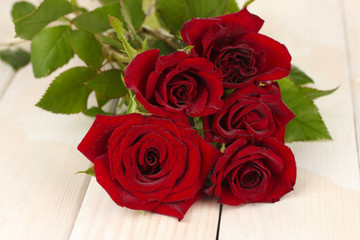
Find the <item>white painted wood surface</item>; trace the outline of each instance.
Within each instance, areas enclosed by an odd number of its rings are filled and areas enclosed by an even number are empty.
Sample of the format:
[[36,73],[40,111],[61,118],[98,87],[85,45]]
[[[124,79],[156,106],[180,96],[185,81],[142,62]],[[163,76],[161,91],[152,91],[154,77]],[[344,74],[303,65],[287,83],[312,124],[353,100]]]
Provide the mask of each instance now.
[[[293,62],[315,79],[316,87],[323,89],[328,89],[340,86],[337,92],[316,102],[328,126],[334,140],[330,142],[302,143],[295,143],[290,145],[296,157],[298,169],[297,183],[294,191],[287,195],[276,204],[253,204],[241,206],[237,208],[229,207],[224,207],[222,212],[219,239],[360,239],[360,191],[359,171],[354,124],[354,114],[349,69],[350,65],[348,57],[347,41],[344,22],[343,1],[332,0],[324,1],[315,1],[257,0],[249,9],[263,17],[265,21],[263,32],[284,43],[289,49],[293,57]],[[351,18],[353,31],[350,35],[360,33],[360,19],[358,13]],[[352,94],[360,94],[359,89]],[[355,3],[359,1],[347,1]]]
[[360,19],[359,15],[360,9],[360,1],[356,0],[345,0],[344,3],[343,10],[345,25],[345,36],[347,40],[348,55],[349,65],[349,71],[352,85],[352,96],[354,108],[354,113],[357,121],[355,121],[357,140],[357,145],[359,150],[360,148],[360,91],[360,29]]
[[1,134],[0,143],[0,239],[68,239],[78,212],[90,178],[85,175],[73,175],[79,170],[86,169],[89,165],[76,150],[77,145],[85,133],[92,120],[79,115],[73,116],[56,115],[44,111],[34,106],[49,85],[54,76],[44,79],[34,79],[30,65],[18,72],[1,100],[0,111],[0,130]]
[[[34,106],[44,93],[50,83],[60,71],[58,71],[45,79],[34,79],[31,64],[14,74],[11,68],[0,62],[0,131],[1,135],[0,144],[0,239],[68,239],[84,196],[90,178],[85,175],[74,175],[78,170],[86,169],[89,165],[76,150],[76,146],[86,132],[92,120],[81,115],[75,116],[56,115],[42,110]],[[1,0],[0,17],[0,43],[7,43],[13,41],[14,33],[10,15],[11,6],[14,1]],[[74,62],[68,65],[78,64]],[[36,3],[41,1],[31,1]]]
[[178,240],[189,239],[215,239],[217,229],[219,206],[211,198],[204,198],[191,207],[181,222],[174,218],[148,212],[143,215],[139,211],[131,210],[117,206],[97,183],[95,179],[92,179],[89,186],[71,236],[70,240],[85,239],[174,239]]
[[[250,204],[237,207],[223,207],[220,225],[219,239],[360,239],[360,179],[357,148],[360,124],[360,2],[356,0],[314,0],[310,1],[258,0],[249,7],[250,11],[264,18],[266,22],[262,32],[286,44],[293,56],[293,62],[315,79],[316,87],[326,89],[341,86],[336,93],[316,101],[334,139],[332,142],[301,143],[291,144],[298,164],[298,177],[295,189],[276,204]],[[45,91],[51,81],[60,71],[45,79],[34,79],[30,65],[19,71],[12,77],[12,69],[0,63],[0,226],[0,239],[210,239],[215,239],[218,225],[219,206],[214,200],[207,198],[195,204],[180,223],[176,219],[146,212],[145,216],[137,211],[121,208],[114,204],[103,189],[93,180],[84,175],[73,175],[76,171],[86,169],[90,164],[75,148],[93,121],[82,115],[65,116],[48,113],[34,106]],[[0,0],[0,43],[10,41],[14,33],[8,19],[12,1]],[[66,67],[79,63],[75,60]]]

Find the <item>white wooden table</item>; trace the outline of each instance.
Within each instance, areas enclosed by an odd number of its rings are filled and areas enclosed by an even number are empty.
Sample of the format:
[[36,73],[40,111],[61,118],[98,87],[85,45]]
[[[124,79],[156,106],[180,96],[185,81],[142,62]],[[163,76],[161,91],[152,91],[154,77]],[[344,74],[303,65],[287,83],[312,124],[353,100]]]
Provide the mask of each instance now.
[[[84,174],[73,175],[79,170],[86,169],[90,164],[75,148],[94,120],[80,114],[68,116],[49,113],[34,106],[59,71],[44,79],[34,79],[30,65],[16,72],[0,61],[0,239],[141,239],[219,239],[223,240],[244,239],[360,239],[360,176],[358,152],[360,138],[360,0],[257,0],[248,9],[263,18],[265,22],[262,32],[287,45],[293,57],[293,62],[314,78],[318,89],[328,89],[341,86],[333,95],[315,100],[333,137],[333,141],[309,143],[294,143],[290,145],[296,157],[298,174],[295,190],[274,204],[249,204],[236,207],[223,206],[222,211],[214,199],[206,198],[195,204],[180,223],[174,218],[148,213],[143,215],[136,211],[121,208],[114,204],[104,190],[92,179]],[[9,13],[14,0],[0,0],[0,43],[13,41],[14,32]],[[64,69],[78,63],[74,59]]]

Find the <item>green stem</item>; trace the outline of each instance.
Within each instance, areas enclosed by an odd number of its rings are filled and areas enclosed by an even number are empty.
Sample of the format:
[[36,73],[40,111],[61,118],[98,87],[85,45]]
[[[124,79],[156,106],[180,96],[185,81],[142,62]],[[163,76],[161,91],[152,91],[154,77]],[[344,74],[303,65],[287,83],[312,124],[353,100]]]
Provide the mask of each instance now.
[[245,2],[242,8],[243,9],[249,5],[256,0],[249,0]]
[[73,7],[74,13],[78,16],[82,14],[83,14],[85,9],[79,6],[77,2],[77,0],[71,0],[71,3]]
[[9,47],[22,44],[26,42],[27,42],[27,40],[23,40],[21,41],[6,43],[0,43],[0,47]]
[[61,21],[63,21],[69,23],[71,26],[73,24],[72,20],[65,16],[63,16],[58,19]]
[[130,62],[130,58],[126,57],[123,55],[113,50],[111,52],[110,50],[111,57],[112,55],[114,59],[115,59],[120,63],[128,63]]
[[74,8],[79,8],[79,6],[77,2],[77,0],[71,0],[71,3]]
[[121,98],[121,100],[119,104],[118,105],[119,110],[125,103],[128,98],[128,96],[127,94],[125,98],[125,96]]

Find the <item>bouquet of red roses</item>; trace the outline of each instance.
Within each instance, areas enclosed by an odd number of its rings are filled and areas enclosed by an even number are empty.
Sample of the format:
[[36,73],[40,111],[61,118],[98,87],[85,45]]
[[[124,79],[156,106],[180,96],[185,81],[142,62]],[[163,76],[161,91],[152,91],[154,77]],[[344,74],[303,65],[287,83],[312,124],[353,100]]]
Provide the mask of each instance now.
[[[287,76],[291,68],[291,58],[285,46],[266,36],[258,33],[263,23],[262,19],[249,13],[246,8],[238,12],[213,18],[193,19],[185,23],[181,29],[181,35],[185,43],[192,47],[190,52],[177,51],[169,55],[159,56],[159,49],[147,50],[136,55],[124,71],[124,80],[127,88],[135,93],[136,100],[146,109],[149,114],[134,113],[117,116],[106,116],[98,115],[93,125],[78,148],[94,164],[95,176],[99,183],[117,204],[133,209],[146,210],[177,217],[181,220],[189,207],[206,193],[216,196],[220,203],[235,205],[251,202],[274,202],[294,188],[296,174],[296,169],[294,157],[290,149],[284,145],[286,124],[295,116],[282,100],[279,85],[274,81]],[[209,175],[211,180],[210,186],[204,185]]]
[[[302,85],[314,82],[291,63],[291,57],[286,46],[258,32],[265,21],[247,11],[246,4],[240,11],[235,1],[208,1],[207,8],[202,8],[197,1],[183,3],[189,10],[178,9],[175,0],[157,0],[155,5],[150,4],[146,15],[142,9],[142,1],[101,1],[102,7],[89,11],[79,6],[76,1],[56,0],[45,0],[38,8],[24,1],[15,4],[12,12],[17,36],[31,41],[31,59],[35,76],[40,77],[46,76],[68,62],[75,54],[88,66],[72,68],[60,74],[53,82],[37,106],[49,111],[68,114],[81,112],[90,116],[96,115],[96,120],[77,148],[95,165],[84,172],[95,176],[98,182],[118,205],[132,209],[145,210],[176,217],[181,220],[191,205],[205,194],[213,196],[221,203],[232,205],[254,202],[274,202],[293,189],[296,177],[296,166],[293,153],[284,143],[288,141],[331,139],[324,123],[313,102],[315,98],[329,94],[335,90],[322,91]],[[113,115],[104,109],[112,99],[116,99]],[[93,91],[98,105],[88,108],[88,99]],[[60,25],[44,28],[47,24],[58,19],[62,21]],[[29,54],[20,49],[6,54]],[[147,25],[158,25],[152,28]]]

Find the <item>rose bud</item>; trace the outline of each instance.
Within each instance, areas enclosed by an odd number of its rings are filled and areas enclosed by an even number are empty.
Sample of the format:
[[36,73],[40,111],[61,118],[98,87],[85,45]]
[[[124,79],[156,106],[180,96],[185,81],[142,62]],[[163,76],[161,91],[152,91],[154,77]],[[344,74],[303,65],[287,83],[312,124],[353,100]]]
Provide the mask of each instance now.
[[218,150],[205,141],[197,132],[181,121],[175,122],[171,120],[153,117],[146,117],[139,114],[129,114],[118,116],[98,116],[87,134],[79,145],[78,150],[84,154],[94,165],[95,175],[98,182],[118,205],[132,209],[145,210],[176,217],[181,220],[192,204],[203,196],[203,186],[208,175],[220,154]]
[[256,80],[259,82],[280,79],[287,76],[291,67],[291,57],[286,47],[278,42],[264,35],[258,33],[263,24],[263,20],[257,16],[249,13],[246,8],[238,12],[217,17],[193,19],[187,22],[185,22],[181,30],[181,35],[185,43],[190,46],[194,46],[193,50],[198,56],[205,57],[214,63],[217,68],[222,70],[223,74],[223,83],[225,88],[239,88],[252,83]]
[[247,143],[245,139],[239,139],[230,145],[219,159],[216,164],[211,180],[214,185],[210,187],[207,191],[210,195],[215,195],[218,199],[220,203],[231,205],[238,205],[243,203],[266,202],[276,202],[285,194],[293,190],[296,177],[296,166],[293,154],[288,147],[273,138],[265,138],[261,144],[255,145]]
[[205,139],[210,142],[216,141],[216,142],[229,144],[239,138],[243,138],[254,141],[260,141],[265,138],[271,136],[277,139],[281,142],[284,142],[285,126],[294,116],[291,110],[286,106],[282,100],[279,85],[275,82],[264,86],[250,85],[237,90],[232,93],[224,99],[224,105],[214,114],[203,118],[203,124],[205,132]]
[[205,116],[213,113],[222,106],[222,102],[221,98],[223,93],[222,82],[222,75],[221,71],[214,71],[214,65],[205,58],[200,58],[181,52],[175,52],[170,55],[159,57],[159,50],[149,50],[137,55],[126,68],[124,77],[126,86],[135,92],[137,100],[142,104],[147,111],[155,115],[176,119],[186,119],[186,115],[193,117]]

